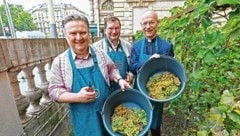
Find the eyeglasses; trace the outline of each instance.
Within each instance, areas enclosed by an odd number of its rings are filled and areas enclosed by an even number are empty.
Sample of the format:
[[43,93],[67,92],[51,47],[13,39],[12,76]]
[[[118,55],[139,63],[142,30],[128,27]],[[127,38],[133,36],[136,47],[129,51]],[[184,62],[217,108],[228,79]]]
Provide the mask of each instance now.
[[146,25],[152,26],[156,24],[156,21],[150,21],[148,22],[143,22],[140,24],[144,27],[148,26]]

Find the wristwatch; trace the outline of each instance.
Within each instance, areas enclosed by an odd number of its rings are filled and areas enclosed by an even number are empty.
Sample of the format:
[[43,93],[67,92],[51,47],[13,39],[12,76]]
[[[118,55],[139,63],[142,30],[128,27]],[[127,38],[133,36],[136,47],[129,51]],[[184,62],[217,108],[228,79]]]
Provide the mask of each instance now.
[[120,80],[124,78],[119,78],[117,81],[118,84]]

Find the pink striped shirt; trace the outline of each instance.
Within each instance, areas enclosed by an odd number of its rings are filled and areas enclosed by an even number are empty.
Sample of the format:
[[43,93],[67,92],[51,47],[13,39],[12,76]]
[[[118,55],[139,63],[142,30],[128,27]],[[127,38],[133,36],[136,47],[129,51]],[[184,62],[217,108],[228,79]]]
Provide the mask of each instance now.
[[[71,92],[72,84],[72,70],[68,55],[68,50],[66,50],[66,51],[57,56],[54,60],[52,64],[51,70],[50,72],[49,85],[48,89],[50,98],[54,101],[58,100],[57,99],[62,93],[67,92]],[[103,76],[108,84],[109,86],[110,84],[110,80],[118,79],[121,77],[117,68],[114,63],[104,51],[93,46],[91,46],[93,49],[97,57],[98,63],[98,65]],[[93,65],[92,57],[90,51],[88,57],[80,59],[76,58],[76,54],[72,52],[74,61],[77,67],[80,68],[88,67]]]

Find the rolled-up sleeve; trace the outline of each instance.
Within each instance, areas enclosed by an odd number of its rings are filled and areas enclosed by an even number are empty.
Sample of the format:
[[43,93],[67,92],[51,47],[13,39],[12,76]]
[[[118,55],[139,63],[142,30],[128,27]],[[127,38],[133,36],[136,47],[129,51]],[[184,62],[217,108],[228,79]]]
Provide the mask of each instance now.
[[120,78],[118,77],[121,77],[120,73],[117,67],[110,57],[106,54],[103,50],[94,48],[97,54],[99,67],[101,71],[104,76],[105,80],[107,81],[108,85],[110,85],[110,81],[114,81],[115,80]]
[[119,79],[121,76],[119,71],[115,65],[114,63],[109,63],[108,65],[108,69],[109,79],[112,81]]
[[66,87],[64,80],[64,74],[62,72],[63,70],[61,66],[60,57],[56,57],[53,62],[51,67],[49,80],[49,84],[48,88],[49,96],[52,101],[56,101],[60,95],[64,93],[65,92],[70,91],[70,89]]

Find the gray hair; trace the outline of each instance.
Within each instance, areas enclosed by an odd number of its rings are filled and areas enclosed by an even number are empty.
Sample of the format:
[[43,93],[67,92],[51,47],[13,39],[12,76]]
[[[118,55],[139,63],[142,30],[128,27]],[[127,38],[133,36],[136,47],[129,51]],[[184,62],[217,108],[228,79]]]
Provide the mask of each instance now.
[[68,22],[73,21],[82,21],[86,23],[88,28],[89,28],[89,22],[86,16],[82,15],[73,14],[71,15],[70,15],[66,17],[65,18],[62,22],[63,27],[65,28],[65,26]]

